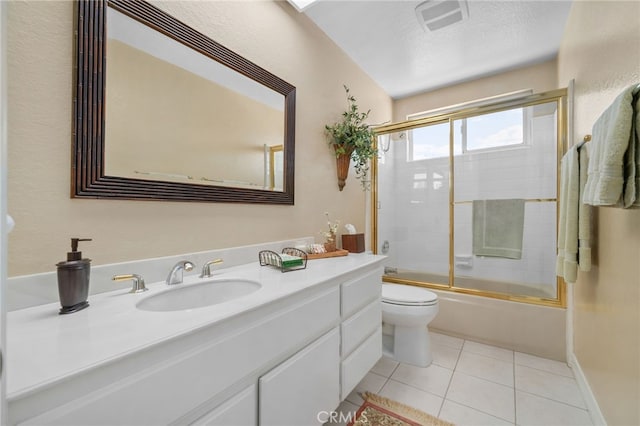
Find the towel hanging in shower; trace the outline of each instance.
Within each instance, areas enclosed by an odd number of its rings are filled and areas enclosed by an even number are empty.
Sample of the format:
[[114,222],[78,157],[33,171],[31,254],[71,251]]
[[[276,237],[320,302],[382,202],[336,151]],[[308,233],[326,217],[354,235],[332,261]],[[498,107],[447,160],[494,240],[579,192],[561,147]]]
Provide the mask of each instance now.
[[487,256],[514,259],[522,259],[522,249],[524,222],[525,199],[504,199],[502,200],[473,200],[473,254],[479,256]]

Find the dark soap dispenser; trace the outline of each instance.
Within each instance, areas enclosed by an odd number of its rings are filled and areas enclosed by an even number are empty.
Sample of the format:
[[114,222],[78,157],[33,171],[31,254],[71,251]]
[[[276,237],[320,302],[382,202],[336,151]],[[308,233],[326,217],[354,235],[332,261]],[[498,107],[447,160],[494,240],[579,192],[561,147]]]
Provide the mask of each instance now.
[[71,245],[72,251],[67,253],[67,260],[56,264],[57,268],[58,286],[61,307],[59,314],[67,314],[79,311],[89,306],[87,299],[88,295],[90,274],[90,265],[91,259],[86,258],[82,259],[82,254],[78,249],[78,241],[92,241],[90,239],[71,238]]

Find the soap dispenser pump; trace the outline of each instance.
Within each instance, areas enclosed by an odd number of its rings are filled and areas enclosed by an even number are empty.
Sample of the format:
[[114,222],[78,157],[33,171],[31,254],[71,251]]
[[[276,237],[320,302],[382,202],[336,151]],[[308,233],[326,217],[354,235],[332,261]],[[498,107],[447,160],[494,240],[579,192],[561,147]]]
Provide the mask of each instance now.
[[56,264],[57,268],[58,286],[61,308],[59,314],[67,314],[79,311],[89,306],[87,299],[88,295],[90,274],[90,265],[91,259],[86,258],[82,259],[82,252],[78,251],[78,243],[81,241],[91,241],[91,239],[71,238],[71,251],[67,253],[67,260]]

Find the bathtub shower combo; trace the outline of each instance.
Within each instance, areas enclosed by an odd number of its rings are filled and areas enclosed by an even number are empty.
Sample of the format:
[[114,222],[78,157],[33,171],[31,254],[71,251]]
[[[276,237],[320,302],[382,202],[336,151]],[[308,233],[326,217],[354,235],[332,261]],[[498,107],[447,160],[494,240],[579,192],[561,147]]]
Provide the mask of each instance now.
[[558,191],[558,171],[566,126],[566,89],[451,112],[416,115],[406,121],[376,128],[379,157],[373,168],[372,220],[374,252],[387,255],[383,281],[448,291],[447,295],[464,294],[480,295],[505,300],[560,307],[564,306],[564,283],[555,275]]

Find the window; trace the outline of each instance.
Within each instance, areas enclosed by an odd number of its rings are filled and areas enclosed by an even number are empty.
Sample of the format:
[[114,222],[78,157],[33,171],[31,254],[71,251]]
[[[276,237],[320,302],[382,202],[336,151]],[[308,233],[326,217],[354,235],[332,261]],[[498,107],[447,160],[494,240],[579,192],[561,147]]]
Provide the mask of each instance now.
[[[409,135],[408,150],[409,148],[408,157],[409,161],[416,161],[437,158],[449,158],[449,136],[450,130],[449,121],[441,123],[435,124],[407,131]],[[461,153],[459,143],[454,142],[454,156]]]
[[[532,107],[520,107],[512,109],[454,120],[454,141],[453,156],[479,151],[498,150],[526,145]],[[409,130],[408,161],[415,161],[439,158],[445,158],[449,156],[449,121]]]
[[525,125],[526,121],[524,108],[516,108],[508,110],[493,113],[475,116],[460,120],[460,129],[462,137],[463,152],[493,149],[509,147],[525,144]]

